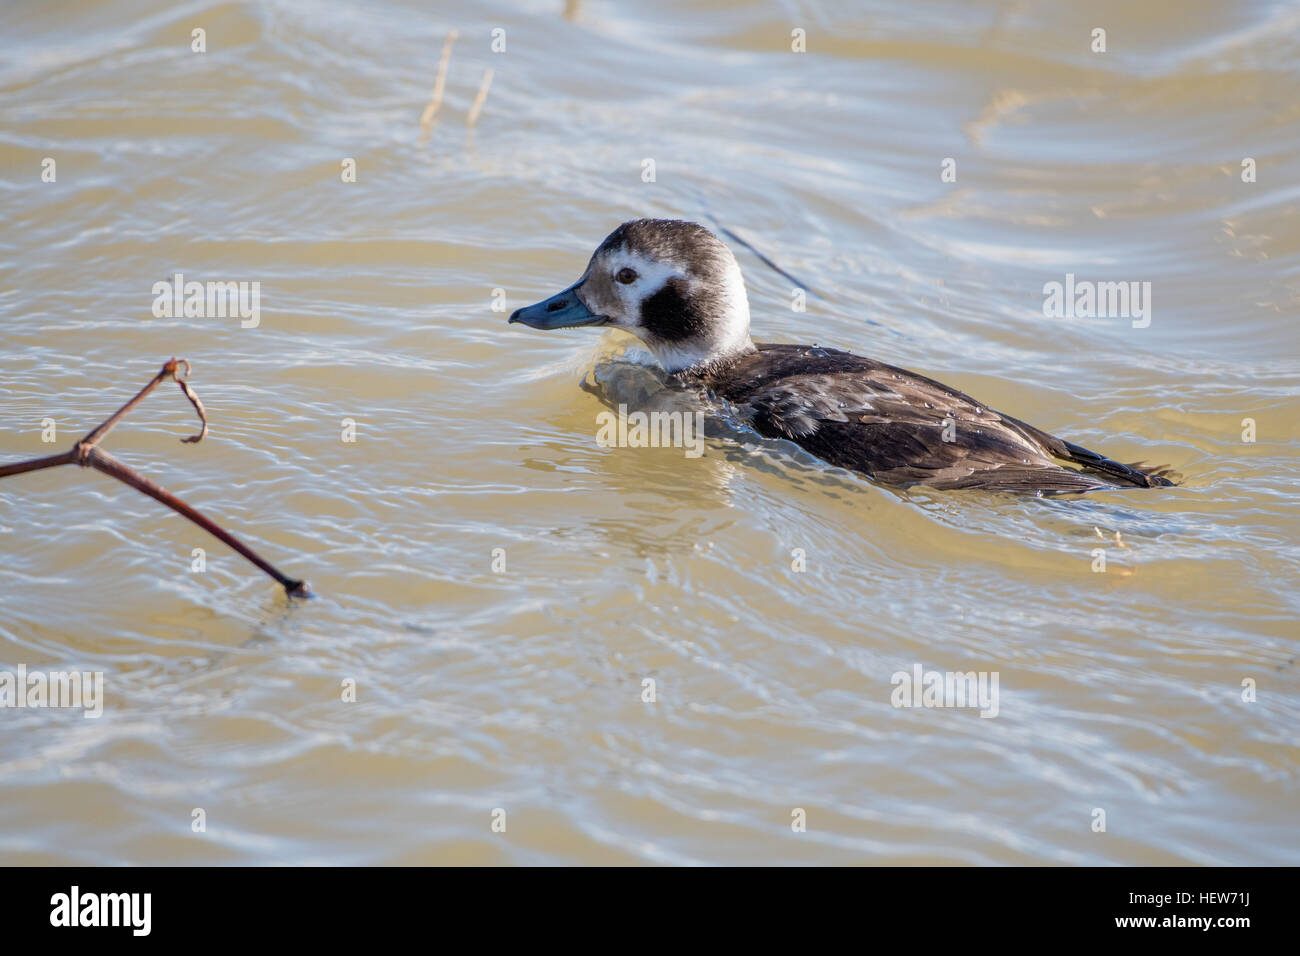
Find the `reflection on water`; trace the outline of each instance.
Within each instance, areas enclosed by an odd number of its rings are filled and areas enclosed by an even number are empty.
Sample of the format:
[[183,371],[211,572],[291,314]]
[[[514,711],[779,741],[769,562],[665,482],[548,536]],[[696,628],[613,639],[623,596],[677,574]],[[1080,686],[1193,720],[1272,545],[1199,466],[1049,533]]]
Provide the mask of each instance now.
[[[203,444],[179,446],[190,413],[174,393],[153,395],[106,443],[113,452],[223,522],[322,595],[294,608],[246,564],[153,501],[71,467],[3,481],[0,495],[0,666],[105,672],[104,717],[50,709],[0,710],[0,862],[342,862],[1297,863],[1296,466],[1300,234],[1296,7],[1276,4],[867,4],[852,14],[821,3],[704,3],[637,11],[604,4],[428,9],[416,4],[216,3],[179,8],[149,0],[100,5],[22,4],[8,11],[0,53],[0,460],[46,454],[41,421],[57,422],[60,449],[116,408],[172,353],[190,358],[213,428]],[[704,454],[597,445],[596,414],[610,407],[677,408],[612,333],[539,334],[504,323],[509,310],[565,287],[616,223],[639,215],[716,219],[814,291],[796,312],[790,281],[741,246],[757,339],[847,348],[939,378],[1004,411],[1125,461],[1171,462],[1188,479],[1179,489],[1057,500],[883,489],[721,418],[709,424]],[[180,272],[197,281],[260,282],[260,320],[152,317],[153,285]],[[892,674],[925,671],[999,673],[998,717],[967,709],[891,707]],[[1151,284],[1151,320],[1043,316],[1043,288],[1066,278]],[[458,29],[429,141],[419,128],[446,33]],[[471,137],[464,121],[490,68],[494,72]],[[191,573],[193,548],[206,548],[207,571]]]

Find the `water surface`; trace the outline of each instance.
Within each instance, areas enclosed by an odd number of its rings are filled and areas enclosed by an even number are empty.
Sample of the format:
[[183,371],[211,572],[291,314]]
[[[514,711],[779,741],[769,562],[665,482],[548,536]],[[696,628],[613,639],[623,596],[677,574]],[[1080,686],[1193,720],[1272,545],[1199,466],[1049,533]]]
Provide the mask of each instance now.
[[[180,517],[102,476],[68,467],[0,484],[0,668],[103,670],[108,700],[98,721],[67,710],[0,710],[0,863],[904,863],[1195,864],[1300,862],[1297,643],[1297,319],[1300,315],[1300,7],[1293,3],[731,3],[671,3],[651,11],[609,3],[455,3],[10,3],[0,56],[0,461],[60,451],[113,410],[174,354],[189,358],[213,427],[207,441],[185,446],[193,413],[169,384],[117,429],[105,445],[314,584],[318,599],[291,608],[272,582]],[[568,286],[612,227],[634,216],[716,217],[808,286],[807,311],[793,311],[791,283],[741,248],[757,339],[844,347],[936,377],[997,408],[1125,461],[1169,462],[1187,477],[1181,488],[1053,500],[880,488],[775,442],[715,433],[704,453],[597,447],[596,414],[640,382],[614,332],[540,333],[506,324],[503,312]],[[260,282],[261,319],[153,317],[153,284],[179,271],[191,279]],[[999,712],[891,707],[892,674],[923,669],[999,673]],[[1152,319],[1044,317],[1043,285],[1065,278],[1152,283]],[[423,143],[419,127],[446,32],[458,28],[438,123]],[[495,74],[475,130],[464,122],[487,68]],[[40,441],[44,418],[58,422],[58,445]]]

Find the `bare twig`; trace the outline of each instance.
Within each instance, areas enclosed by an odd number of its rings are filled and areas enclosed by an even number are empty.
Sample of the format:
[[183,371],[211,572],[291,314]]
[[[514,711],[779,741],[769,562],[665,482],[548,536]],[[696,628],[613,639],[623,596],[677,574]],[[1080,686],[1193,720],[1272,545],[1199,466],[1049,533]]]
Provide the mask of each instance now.
[[73,450],[61,454],[29,460],[8,465],[0,466],[0,478],[75,462],[77,458],[77,451]]
[[153,379],[103,423],[86,435],[77,445],[89,448],[97,445],[116,425],[118,421],[133,409],[152,391],[162,382],[170,377],[175,379],[195,406],[202,423],[202,429],[199,435],[181,440],[188,442],[197,442],[207,435],[206,415],[201,404],[186,383],[176,376],[180,366],[184,365],[187,377],[192,369],[188,360],[173,357],[162,368]]
[[[184,516],[229,546],[277,581],[290,597],[313,597],[306,582],[286,576],[231,533],[227,532],[206,516],[97,446],[117,423],[162,382],[169,378],[175,380],[198,414],[202,427],[198,434],[182,438],[181,442],[192,443],[202,440],[208,432],[206,411],[187,381],[192,367],[187,360],[172,358],[162,368],[140,391],[100,425],[75,444],[71,450],[61,454],[0,466],[0,478],[61,465],[75,463],[85,467],[92,467],[139,490]],[[185,379],[177,374],[184,365]]]

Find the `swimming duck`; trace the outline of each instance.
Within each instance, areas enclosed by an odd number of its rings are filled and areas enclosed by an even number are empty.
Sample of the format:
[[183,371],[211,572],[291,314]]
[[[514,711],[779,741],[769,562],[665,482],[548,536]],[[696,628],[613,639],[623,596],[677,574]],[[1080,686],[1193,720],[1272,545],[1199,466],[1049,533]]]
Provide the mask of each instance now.
[[580,280],[552,297],[513,312],[508,321],[543,330],[584,326],[616,327],[638,337],[675,381],[729,403],[738,416],[763,436],[791,440],[822,460],[888,485],[1059,494],[1128,486],[1172,486],[1170,470],[1117,462],[992,409],[961,392],[918,374],[844,351],[816,346],[754,343],[750,336],[750,313],[741,270],[729,247],[705,227],[689,221],[641,219],[619,225],[597,248]]

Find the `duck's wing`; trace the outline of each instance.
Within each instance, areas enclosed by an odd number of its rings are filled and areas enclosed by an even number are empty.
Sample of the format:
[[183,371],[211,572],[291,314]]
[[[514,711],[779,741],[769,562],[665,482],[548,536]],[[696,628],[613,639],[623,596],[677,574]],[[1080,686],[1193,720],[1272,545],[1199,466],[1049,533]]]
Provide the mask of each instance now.
[[[791,440],[824,460],[890,484],[1054,493],[1081,492],[1127,484],[1169,483],[1074,445],[980,404],[967,395],[924,376],[845,352],[814,347],[764,345],[719,376],[712,386],[762,435]],[[1085,473],[1060,466],[1053,457],[1075,462],[1096,473]]]

